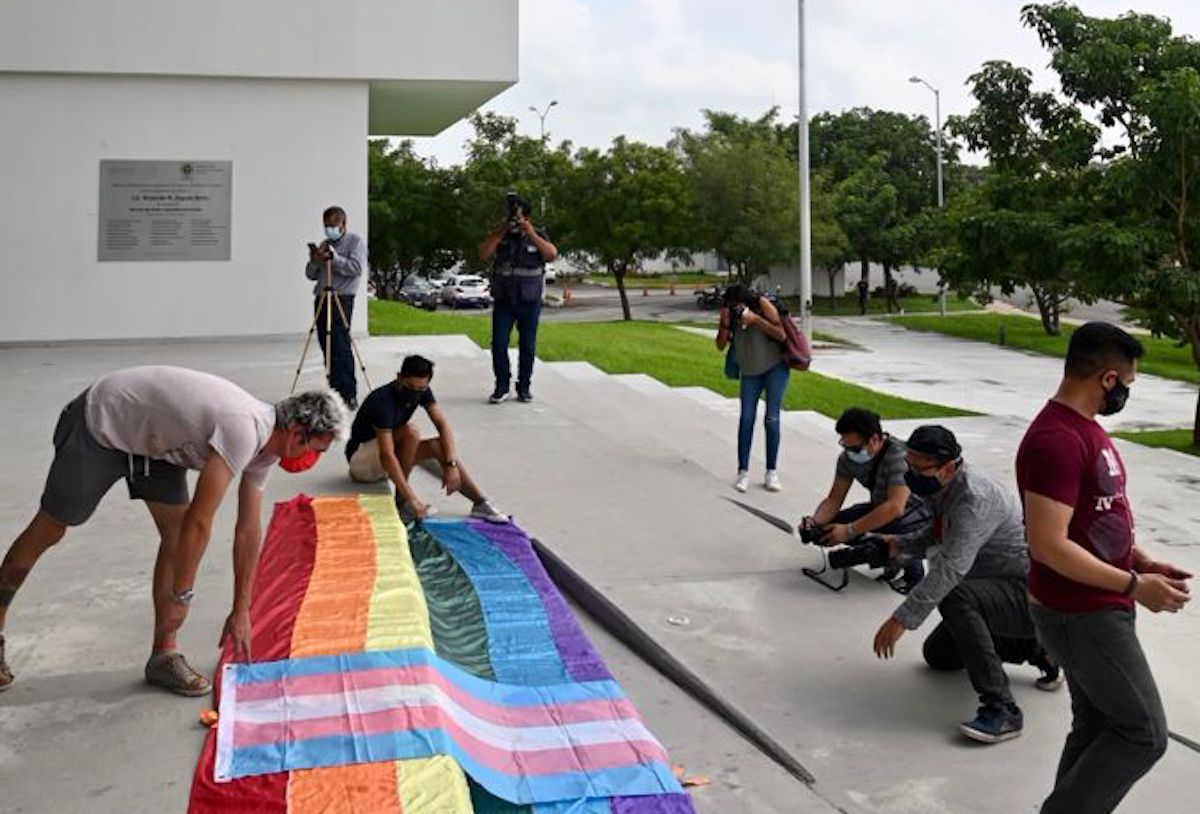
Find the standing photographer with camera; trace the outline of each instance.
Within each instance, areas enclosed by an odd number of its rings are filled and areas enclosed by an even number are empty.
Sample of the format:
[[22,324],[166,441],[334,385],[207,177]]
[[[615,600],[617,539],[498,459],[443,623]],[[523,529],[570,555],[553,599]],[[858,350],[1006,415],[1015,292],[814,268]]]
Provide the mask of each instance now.
[[780,416],[782,403],[790,375],[790,368],[784,360],[780,343],[786,338],[780,315],[769,299],[739,283],[725,290],[716,345],[723,352],[731,342],[740,384],[740,410],[738,436],[738,470],[733,488],[744,493],[749,484],[748,468],[758,401],[765,391],[766,401],[764,428],[766,439],[766,468],[764,487],[770,491],[781,491],[781,485],[777,470],[777,463],[780,440]]
[[545,264],[558,256],[557,249],[544,232],[535,228],[529,219],[531,207],[528,201],[511,192],[506,195],[507,219],[480,244],[479,255],[482,261],[493,257],[492,292],[494,299],[491,348],[495,386],[488,400],[492,405],[505,401],[509,395],[511,372],[508,348],[513,326],[517,327],[519,342],[519,361],[516,387],[518,401],[525,403],[532,401],[531,382],[536,346],[536,337],[544,289]]
[[[320,244],[308,243],[309,257],[305,267],[306,278],[315,281],[314,292],[318,340],[323,354],[326,349],[326,322],[330,325],[330,358],[326,360],[329,371],[328,382],[331,388],[339,393],[350,410],[357,410],[357,388],[350,331],[355,297],[363,271],[368,268],[367,242],[359,235],[348,231],[346,212],[340,206],[330,206],[322,213],[325,239]],[[333,289],[326,297],[326,285]],[[333,309],[331,314],[325,314],[328,308]]]
[[[894,557],[928,556],[929,572],[877,631],[872,648],[879,658],[890,658],[904,632],[917,629],[936,606],[981,703],[975,718],[960,725],[960,732],[978,742],[995,743],[1020,735],[1024,718],[1012,695],[995,639],[1016,640],[1026,644],[1031,659],[1044,672],[1036,686],[1052,690],[1061,684],[1058,669],[1041,658],[1030,613],[1026,585],[1029,561],[1020,505],[1014,496],[963,461],[961,449],[953,433],[941,426],[922,426],[913,431],[906,444],[907,482],[913,493],[926,499],[933,511],[933,523],[922,532],[885,538]],[[929,646],[938,636],[936,629],[926,643],[926,660],[930,660]]]

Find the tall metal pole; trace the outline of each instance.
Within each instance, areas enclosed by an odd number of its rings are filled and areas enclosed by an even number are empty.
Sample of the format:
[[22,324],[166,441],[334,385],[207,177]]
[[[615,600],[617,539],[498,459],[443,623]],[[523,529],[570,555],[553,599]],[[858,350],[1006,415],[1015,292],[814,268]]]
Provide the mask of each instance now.
[[798,0],[798,72],[799,76],[798,151],[799,176],[800,282],[800,328],[807,336],[812,337],[812,280],[809,163],[809,122],[806,101],[804,0]]
[[[552,100],[543,111],[539,111],[535,106],[530,106],[529,109],[538,115],[540,124],[540,141],[544,150],[545,140],[545,120],[551,108],[559,104],[557,100]],[[546,198],[544,188],[546,181],[546,172],[545,163],[543,157],[542,176],[543,189],[540,198],[539,215],[544,220],[546,216]]]
[[[943,140],[940,119],[940,91],[929,83],[916,75],[909,78],[909,83],[919,83],[925,85],[935,96],[935,122],[937,162],[936,166],[937,176],[937,205],[939,209],[944,208],[943,155]],[[939,314],[945,316],[947,312],[947,293],[943,284],[939,292]]]

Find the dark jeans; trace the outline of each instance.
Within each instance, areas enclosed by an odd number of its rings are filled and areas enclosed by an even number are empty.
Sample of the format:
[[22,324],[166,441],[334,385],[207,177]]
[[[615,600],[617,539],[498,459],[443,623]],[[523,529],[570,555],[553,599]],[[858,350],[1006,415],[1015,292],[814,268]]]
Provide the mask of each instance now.
[[517,386],[518,391],[528,391],[530,387],[536,348],[536,337],[542,303],[514,304],[495,302],[492,316],[492,338],[491,349],[496,392],[507,392],[510,384],[511,371],[508,348],[512,330],[515,324],[518,333],[519,355]]
[[776,469],[781,436],[781,406],[789,380],[790,369],[785,363],[781,362],[762,374],[751,376],[743,375],[740,379],[740,409],[738,439],[738,471],[748,469],[758,402],[765,392],[764,430],[766,446],[766,468],[770,470]]
[[[916,532],[931,522],[932,516],[928,507],[922,503],[912,503],[903,514],[881,527],[873,530],[873,533],[898,535]],[[864,517],[877,507],[873,504],[865,502],[844,508],[834,517],[833,522],[839,524],[852,523]],[[905,562],[902,566],[905,581],[911,588],[923,579],[925,572],[923,559],[917,558]]]
[[968,676],[983,705],[1015,704],[1002,661],[1039,661],[1040,650],[1031,617],[1025,579],[1012,577],[966,578],[948,594],[939,605],[942,622],[927,639],[923,648],[925,659],[936,670],[953,669],[956,664],[966,668]]
[[[332,334],[330,338],[330,351],[328,383],[332,389],[339,393],[348,404],[356,402],[356,386],[355,367],[349,325],[351,324],[355,295],[336,295],[345,313],[345,321],[336,305],[333,306],[331,318]],[[323,355],[326,348],[326,330],[325,297],[321,296],[315,301],[314,308],[317,315],[318,340]]]
[[1059,763],[1054,790],[1042,805],[1041,814],[1100,814],[1113,811],[1132,786],[1164,753],[1168,744],[1168,730],[1158,691],[1136,635],[1134,611],[1115,609],[1068,615],[1040,605],[1030,606],[1039,636],[1050,655],[1065,669],[1074,718]]

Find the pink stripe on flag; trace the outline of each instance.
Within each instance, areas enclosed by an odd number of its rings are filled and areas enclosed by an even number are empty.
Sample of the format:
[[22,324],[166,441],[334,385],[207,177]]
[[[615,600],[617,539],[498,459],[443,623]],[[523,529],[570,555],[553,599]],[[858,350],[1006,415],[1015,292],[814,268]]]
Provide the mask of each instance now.
[[641,720],[629,699],[606,699],[534,706],[506,706],[491,703],[467,692],[433,667],[418,666],[399,668],[377,668],[341,673],[332,673],[284,678],[278,681],[238,684],[237,695],[239,704],[277,700],[285,697],[293,701],[314,695],[330,695],[400,685],[432,685],[439,688],[462,708],[481,718],[501,725],[520,726],[541,726],[609,720]]
[[594,771],[655,762],[668,763],[667,753],[656,741],[626,740],[596,744],[575,744],[569,747],[522,751],[499,748],[486,743],[461,726],[437,707],[419,706],[386,710],[365,714],[351,714],[299,721],[258,724],[237,722],[234,735],[235,749],[279,742],[292,743],[326,737],[365,737],[412,730],[442,730],[471,755],[489,768],[511,775],[544,775],[581,771]]

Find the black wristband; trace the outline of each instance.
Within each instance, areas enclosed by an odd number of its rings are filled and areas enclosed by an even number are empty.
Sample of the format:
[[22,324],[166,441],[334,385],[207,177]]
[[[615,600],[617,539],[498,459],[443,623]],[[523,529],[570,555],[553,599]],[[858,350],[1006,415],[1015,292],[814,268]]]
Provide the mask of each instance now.
[[1129,571],[1130,577],[1129,581],[1125,589],[1122,593],[1123,596],[1132,596],[1136,589],[1139,581],[1138,574],[1134,571]]

